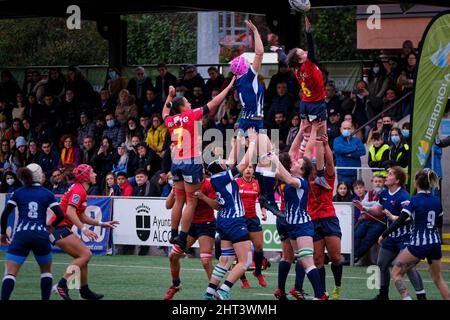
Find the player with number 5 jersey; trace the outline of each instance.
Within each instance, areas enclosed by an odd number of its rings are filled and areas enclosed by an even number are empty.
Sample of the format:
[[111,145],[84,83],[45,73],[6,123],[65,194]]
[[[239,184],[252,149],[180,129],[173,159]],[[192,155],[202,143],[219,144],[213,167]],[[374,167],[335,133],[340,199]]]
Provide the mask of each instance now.
[[197,204],[198,199],[194,196],[196,192],[200,190],[203,177],[203,163],[200,150],[202,133],[201,132],[201,121],[202,117],[207,116],[216,112],[218,107],[228,94],[234,83],[235,79],[234,76],[229,85],[211,101],[201,108],[191,109],[191,104],[185,97],[175,97],[175,88],[171,86],[169,92],[162,114],[165,124],[169,131],[171,136],[173,146],[172,151],[172,165],[171,170],[173,177],[176,198],[175,203],[172,209],[173,216],[177,217],[175,221],[180,221],[181,229],[178,236],[178,225],[173,224],[172,229],[170,243],[177,244],[184,252],[186,249],[187,237]]
[[[8,247],[8,253],[6,257],[5,270],[2,285],[1,300],[9,300],[14,288],[16,280],[16,276],[31,250],[40,268],[41,276],[41,296],[42,300],[49,300],[51,294],[52,282],[52,275],[51,271],[52,261],[51,248],[48,229],[46,221],[48,207],[55,213],[55,218],[52,225],[55,226],[62,221],[64,214],[59,205],[54,195],[40,184],[43,176],[43,172],[40,166],[33,163],[24,168],[19,169],[18,176],[25,186],[17,190],[13,193],[4,210],[1,217],[1,244]],[[9,244],[9,237],[6,233],[8,218],[13,209],[17,207],[19,213],[18,222],[12,242]]]

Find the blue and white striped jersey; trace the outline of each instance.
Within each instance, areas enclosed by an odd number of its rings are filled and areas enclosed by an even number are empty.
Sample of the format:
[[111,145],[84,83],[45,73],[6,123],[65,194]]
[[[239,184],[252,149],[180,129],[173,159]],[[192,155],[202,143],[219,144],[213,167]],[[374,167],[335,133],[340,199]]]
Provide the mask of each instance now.
[[235,86],[238,93],[239,98],[242,105],[242,109],[241,118],[248,119],[255,117],[263,117],[264,94],[264,90],[262,84],[258,80],[258,74],[251,66],[247,73],[238,78],[235,82]]
[[413,221],[413,229],[411,235],[411,240],[410,244],[416,246],[420,246],[434,244],[440,244],[441,242],[440,236],[436,224],[438,217],[443,215],[443,208],[440,199],[428,193],[420,192],[412,197],[410,201],[403,209],[411,218]]
[[300,177],[301,178],[297,178],[300,183],[300,187],[296,188],[286,184],[284,191],[285,208],[286,220],[288,224],[302,224],[311,221],[311,218],[307,211],[308,195],[309,182],[305,179]]
[[212,176],[210,181],[212,186],[216,193],[216,197],[221,207],[217,214],[218,219],[233,219],[237,218],[244,217],[245,213],[244,207],[240,195],[239,191],[239,187],[234,177],[240,173],[236,168],[230,169]]
[[18,223],[16,230],[16,232],[25,231],[46,231],[46,227],[47,209],[59,204],[53,193],[38,184],[28,187],[23,187],[16,190],[12,195],[8,203],[17,207],[19,212]]
[[[380,199],[379,201],[383,208],[388,210],[395,216],[400,216],[403,207],[407,202],[411,198],[405,188],[399,188],[393,193],[391,193],[388,188],[384,189],[380,194]],[[412,226],[410,222],[406,223],[406,224],[390,234],[389,237],[394,238],[399,238],[404,237],[410,235],[412,230]],[[389,227],[393,222],[387,219],[387,226]]]

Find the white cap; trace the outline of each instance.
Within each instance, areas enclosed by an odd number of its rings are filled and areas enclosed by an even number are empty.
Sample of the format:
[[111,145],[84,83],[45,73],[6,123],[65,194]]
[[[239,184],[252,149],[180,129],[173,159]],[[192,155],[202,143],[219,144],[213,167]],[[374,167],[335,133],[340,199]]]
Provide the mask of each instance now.
[[42,178],[43,174],[43,170],[42,169],[39,165],[35,163],[32,163],[26,166],[32,172],[33,182],[36,183],[41,183]]

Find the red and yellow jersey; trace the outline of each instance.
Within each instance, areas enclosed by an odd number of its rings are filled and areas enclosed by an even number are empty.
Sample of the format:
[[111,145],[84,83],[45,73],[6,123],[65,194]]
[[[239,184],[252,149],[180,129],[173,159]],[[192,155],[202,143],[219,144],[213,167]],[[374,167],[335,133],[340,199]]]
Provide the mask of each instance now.
[[323,76],[321,70],[308,58],[305,63],[303,63],[301,67],[294,70],[294,73],[298,81],[302,91],[302,101],[307,102],[316,102],[321,101],[325,99],[325,93]]
[[172,151],[175,160],[190,159],[201,155],[199,148],[202,144],[198,142],[201,137],[201,133],[199,132],[200,124],[199,120],[201,120],[203,115],[203,108],[198,108],[193,110],[189,110],[174,116],[169,116],[165,118],[165,124],[170,133],[173,144],[174,143],[175,147]]
[[335,180],[335,174],[331,178],[325,171],[324,175],[329,185],[333,187],[331,190],[327,190],[315,184],[314,182],[310,180],[310,187],[308,197],[308,203],[307,210],[312,220],[314,220],[331,217],[335,217],[336,214],[332,199],[333,199],[333,192]]
[[249,182],[246,181],[241,177],[235,180],[239,187],[239,192],[244,206],[245,214],[246,219],[255,217],[257,216],[256,209],[256,202],[260,194],[260,188],[257,180],[253,179]]
[[[203,201],[199,199],[193,218],[192,223],[202,223],[211,222],[215,220],[214,211],[210,206]],[[210,179],[204,179],[201,188],[201,192],[206,196],[211,199],[216,199],[216,193],[211,184]]]
[[279,184],[278,189],[280,196],[280,211],[284,211],[285,209],[284,191],[285,184],[284,182]]
[[[64,220],[57,226],[60,227],[67,226],[68,228],[72,228],[73,224],[69,217],[67,215],[67,210],[69,205],[75,207],[77,215],[83,215],[87,206],[87,194],[85,189],[80,183],[74,183],[69,189],[63,196],[60,202],[60,206],[64,213]],[[50,221],[50,225],[56,219],[56,215]]]

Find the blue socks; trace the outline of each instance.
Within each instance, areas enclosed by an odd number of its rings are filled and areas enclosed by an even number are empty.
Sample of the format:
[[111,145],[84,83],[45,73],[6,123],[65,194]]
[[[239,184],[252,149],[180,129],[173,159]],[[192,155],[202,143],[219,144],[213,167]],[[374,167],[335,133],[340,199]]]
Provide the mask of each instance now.
[[341,285],[342,276],[343,272],[343,267],[342,263],[340,263],[337,265],[331,264],[331,268],[334,278],[336,287],[340,287]]
[[41,296],[42,300],[49,300],[51,295],[52,285],[52,279],[53,281],[52,274],[50,273],[42,273],[41,276],[41,284],[40,282],[41,290]]
[[278,288],[283,292],[285,292],[285,286],[287,278],[288,275],[292,264],[287,261],[280,261],[278,271]]
[[258,252],[256,251],[255,250],[253,258],[255,263],[255,272],[254,270],[255,275],[260,275],[261,273],[262,264],[263,258],[263,251]]
[[14,289],[16,278],[15,280],[15,276],[7,274],[6,274],[3,279],[2,285],[1,296],[1,300],[9,300],[12,293]]
[[307,270],[306,271],[309,281],[310,281],[314,291],[315,298],[321,299],[323,295],[324,291],[322,287],[322,285],[319,272],[315,267],[312,267]]
[[303,290],[303,286],[305,275],[306,275],[305,272],[304,268],[300,262],[296,262],[298,263],[295,263],[295,271],[296,275],[295,280],[295,290],[300,292]]
[[321,281],[323,287],[323,291],[326,291],[326,273],[325,268],[323,265],[322,267],[317,269],[319,273]]

